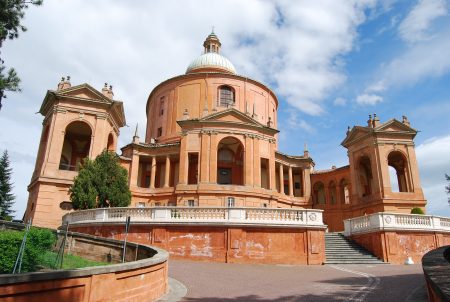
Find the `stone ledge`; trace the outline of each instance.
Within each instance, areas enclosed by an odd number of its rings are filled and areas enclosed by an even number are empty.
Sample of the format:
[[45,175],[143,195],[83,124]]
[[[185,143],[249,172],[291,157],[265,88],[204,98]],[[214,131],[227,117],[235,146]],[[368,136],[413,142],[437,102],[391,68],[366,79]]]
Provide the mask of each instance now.
[[428,290],[429,301],[450,301],[450,245],[449,245],[431,251],[424,255],[422,259],[422,266],[423,268]]

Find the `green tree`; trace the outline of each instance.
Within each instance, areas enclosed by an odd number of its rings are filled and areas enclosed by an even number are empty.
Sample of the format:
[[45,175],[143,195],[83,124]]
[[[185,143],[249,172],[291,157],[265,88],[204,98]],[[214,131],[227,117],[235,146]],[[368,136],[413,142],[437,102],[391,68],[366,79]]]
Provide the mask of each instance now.
[[85,159],[79,173],[70,189],[70,196],[74,209],[87,209],[99,207],[124,207],[129,205],[131,201],[131,193],[128,186],[128,175],[127,170],[120,166],[118,157],[115,153],[104,150],[94,161],[89,159]]
[[[25,11],[30,4],[38,6],[42,4],[44,0],[0,0],[0,49],[3,45],[3,42],[7,39],[13,39],[18,38],[20,32],[24,32],[28,29],[20,23],[25,14]],[[11,67],[7,72],[4,64],[4,60],[0,57],[0,111],[2,106],[2,99],[5,98],[5,91],[20,91],[20,79],[15,70]]]
[[14,203],[15,197],[12,193],[13,186],[11,180],[12,168],[10,168],[10,163],[8,153],[5,149],[0,159],[0,219],[7,220],[11,220],[14,212],[12,209]]

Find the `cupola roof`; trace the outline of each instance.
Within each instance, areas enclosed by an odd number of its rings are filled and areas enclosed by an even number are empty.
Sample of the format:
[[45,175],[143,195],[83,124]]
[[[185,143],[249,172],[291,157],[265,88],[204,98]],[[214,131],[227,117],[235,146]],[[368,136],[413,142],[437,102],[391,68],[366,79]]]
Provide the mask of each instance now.
[[221,43],[216,34],[212,31],[210,35],[209,34],[203,44],[204,48],[204,53],[198,57],[193,60],[189,65],[186,71],[186,74],[191,73],[207,71],[212,71],[229,73],[236,74],[236,70],[232,63],[226,58],[220,54]]

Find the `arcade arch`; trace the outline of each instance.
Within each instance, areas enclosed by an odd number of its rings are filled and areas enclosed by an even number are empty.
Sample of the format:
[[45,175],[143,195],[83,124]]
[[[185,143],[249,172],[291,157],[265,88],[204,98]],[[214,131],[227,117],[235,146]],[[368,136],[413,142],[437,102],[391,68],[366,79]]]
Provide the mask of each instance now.
[[90,127],[87,123],[80,121],[74,121],[67,126],[65,132],[64,141],[61,154],[59,168],[60,170],[64,170],[77,171],[79,165],[84,158],[88,157],[90,149],[91,141],[92,131]]
[[410,187],[408,183],[407,160],[403,154],[399,151],[391,151],[388,156],[388,164],[390,171],[390,176],[391,188],[393,192],[410,192]]

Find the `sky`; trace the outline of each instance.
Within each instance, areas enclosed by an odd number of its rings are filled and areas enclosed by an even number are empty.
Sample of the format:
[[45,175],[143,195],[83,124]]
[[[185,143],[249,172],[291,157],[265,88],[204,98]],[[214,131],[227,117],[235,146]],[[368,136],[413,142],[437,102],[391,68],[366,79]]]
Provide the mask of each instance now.
[[131,142],[135,124],[146,125],[145,104],[151,90],[162,81],[184,73],[190,62],[202,53],[204,40],[213,26],[222,43],[222,52],[235,66],[238,73],[260,81],[272,88],[279,100],[278,114],[280,135],[279,150],[287,154],[302,155],[305,142],[318,170],[349,164],[346,150],[340,144],[344,138],[348,126],[365,125],[369,114],[377,113],[382,122],[407,115],[413,128],[420,130],[415,139],[416,150],[422,186],[428,201],[427,210],[429,214],[450,216],[450,207],[447,201],[445,173],[450,173],[450,17],[450,0],[397,1],[393,0],[298,1],[214,0],[153,1],[97,0],[44,0],[44,5],[27,9],[23,23],[29,29],[14,40],[5,42],[1,50],[5,65],[15,68],[22,80],[22,93],[9,93],[0,112],[0,151],[8,150],[13,171],[16,217],[22,218],[28,196],[27,189],[34,167],[44,117],[37,113],[47,90],[54,90],[62,76],[71,76],[72,85],[87,83],[100,90],[105,82],[113,85],[114,98],[123,101],[128,126],[121,129],[119,147]]

